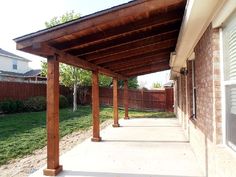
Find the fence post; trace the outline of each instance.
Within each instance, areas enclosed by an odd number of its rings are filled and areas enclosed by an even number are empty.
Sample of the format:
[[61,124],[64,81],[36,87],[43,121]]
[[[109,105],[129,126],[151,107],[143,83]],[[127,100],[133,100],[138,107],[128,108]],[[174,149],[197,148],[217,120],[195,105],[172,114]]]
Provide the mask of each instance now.
[[173,112],[173,88],[165,88],[165,111],[168,111]]
[[142,89],[141,92],[141,110],[144,110],[144,89]]

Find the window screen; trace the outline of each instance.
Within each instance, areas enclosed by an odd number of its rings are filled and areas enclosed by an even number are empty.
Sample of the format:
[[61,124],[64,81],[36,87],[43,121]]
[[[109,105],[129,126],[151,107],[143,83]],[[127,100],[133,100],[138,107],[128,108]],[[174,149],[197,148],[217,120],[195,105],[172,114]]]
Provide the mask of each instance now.
[[226,94],[225,92],[226,104],[226,141],[229,146],[233,149],[236,150],[236,14],[234,14],[228,21],[223,29],[223,38],[224,46],[223,50],[224,58],[224,80],[223,85],[224,83]]

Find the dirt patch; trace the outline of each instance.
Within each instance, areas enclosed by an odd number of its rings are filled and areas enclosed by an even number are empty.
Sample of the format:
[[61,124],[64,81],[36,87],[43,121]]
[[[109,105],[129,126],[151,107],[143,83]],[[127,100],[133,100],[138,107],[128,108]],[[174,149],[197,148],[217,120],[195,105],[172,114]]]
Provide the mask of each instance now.
[[[46,147],[43,148],[38,150],[37,150],[31,155],[26,156],[26,157],[13,160],[8,164],[6,165],[0,166],[0,176],[3,177],[11,177],[15,176],[20,177],[24,177],[36,171],[46,164]],[[61,155],[70,150],[76,145],[82,142],[86,139],[92,136],[92,128],[88,129],[90,130],[75,132],[62,138],[60,141],[60,155]],[[112,123],[112,120],[107,120],[101,124],[101,129],[103,129]]]

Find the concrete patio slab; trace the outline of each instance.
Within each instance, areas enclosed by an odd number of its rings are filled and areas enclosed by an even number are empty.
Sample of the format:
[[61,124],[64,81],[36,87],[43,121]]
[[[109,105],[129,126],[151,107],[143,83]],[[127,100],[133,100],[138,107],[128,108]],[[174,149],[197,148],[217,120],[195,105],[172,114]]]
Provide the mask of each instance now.
[[[145,118],[139,119],[120,120],[121,127],[117,128],[110,126],[103,130],[101,134],[103,141],[101,142],[92,142],[88,139],[75,147],[61,157],[60,161],[63,166],[64,171],[57,176],[64,177],[144,177],[203,177],[202,172],[199,168],[196,159],[186,138],[179,124],[177,119],[166,119]],[[32,177],[42,176],[44,167],[30,176]]]

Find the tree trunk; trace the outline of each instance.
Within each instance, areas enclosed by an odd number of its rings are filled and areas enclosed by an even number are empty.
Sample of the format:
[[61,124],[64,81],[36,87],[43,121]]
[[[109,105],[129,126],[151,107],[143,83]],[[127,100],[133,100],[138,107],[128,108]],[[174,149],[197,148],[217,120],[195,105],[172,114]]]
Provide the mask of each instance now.
[[73,97],[73,111],[74,113],[77,109],[77,86],[75,83],[74,85],[73,88],[74,86]]

